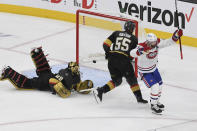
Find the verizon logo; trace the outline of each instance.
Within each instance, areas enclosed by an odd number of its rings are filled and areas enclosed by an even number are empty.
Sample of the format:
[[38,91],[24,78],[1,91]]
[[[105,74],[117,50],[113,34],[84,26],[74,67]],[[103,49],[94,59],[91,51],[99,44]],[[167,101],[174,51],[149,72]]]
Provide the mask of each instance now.
[[159,8],[153,7],[152,6],[150,1],[147,1],[147,5],[138,5],[134,3],[130,3],[126,2],[124,3],[120,1],[118,1],[118,5],[119,5],[120,12],[128,13],[130,15],[138,18],[142,20],[142,21],[146,20],[148,22],[158,24],[162,24],[166,26],[172,26],[176,27],[178,26],[177,17],[179,20],[179,24],[182,29],[185,29],[186,20],[189,23],[192,18],[192,15],[194,11],[194,7],[190,9],[192,10],[187,14],[187,13],[180,12],[176,13],[175,11],[173,12],[169,10],[163,10]]

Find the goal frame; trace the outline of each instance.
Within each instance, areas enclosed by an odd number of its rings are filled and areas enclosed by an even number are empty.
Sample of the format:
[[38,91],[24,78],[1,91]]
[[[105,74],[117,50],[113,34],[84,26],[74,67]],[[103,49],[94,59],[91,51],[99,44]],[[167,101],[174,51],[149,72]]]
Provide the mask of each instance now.
[[[95,16],[112,19],[115,20],[126,21],[130,21],[134,22],[136,26],[135,31],[135,35],[138,39],[138,21],[130,19],[118,17],[116,16],[106,14],[95,12],[84,10],[83,10],[80,9],[76,11],[76,62],[79,63],[79,27],[80,21],[79,23],[80,19],[80,14],[86,14],[90,15]],[[135,71],[136,69],[135,73],[137,77],[136,68],[137,70],[137,59],[135,59]]]

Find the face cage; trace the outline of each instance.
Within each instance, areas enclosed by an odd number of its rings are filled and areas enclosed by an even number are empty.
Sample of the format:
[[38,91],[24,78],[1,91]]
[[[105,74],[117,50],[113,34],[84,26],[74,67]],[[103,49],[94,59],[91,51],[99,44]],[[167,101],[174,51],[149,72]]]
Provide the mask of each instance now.
[[74,66],[70,67],[70,68],[72,72],[72,73],[76,74],[80,74],[79,70],[79,66]]

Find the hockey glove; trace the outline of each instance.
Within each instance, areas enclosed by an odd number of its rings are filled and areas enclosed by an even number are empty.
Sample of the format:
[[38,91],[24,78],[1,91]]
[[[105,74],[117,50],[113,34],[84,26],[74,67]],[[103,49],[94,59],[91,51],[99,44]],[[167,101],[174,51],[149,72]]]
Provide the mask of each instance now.
[[180,30],[177,30],[173,33],[172,40],[176,42],[183,34],[183,30],[182,29],[178,29]]
[[71,92],[66,88],[63,86],[65,85],[61,84],[63,83],[58,80],[54,78],[50,78],[49,81],[49,85],[51,88],[52,90],[53,88],[52,93],[52,94],[56,94],[56,93],[63,98],[65,98],[71,95]]
[[89,89],[93,88],[93,82],[90,80],[86,80],[82,82],[81,80],[81,82],[77,84],[77,86],[75,90],[78,92],[82,93],[83,94],[87,94],[91,92],[92,91],[86,91],[80,92],[80,91],[85,89]]

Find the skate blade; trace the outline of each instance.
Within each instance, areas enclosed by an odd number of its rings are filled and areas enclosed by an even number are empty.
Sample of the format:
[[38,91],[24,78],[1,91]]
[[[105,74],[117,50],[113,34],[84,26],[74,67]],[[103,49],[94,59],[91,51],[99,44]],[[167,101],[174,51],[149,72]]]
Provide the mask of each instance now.
[[97,103],[97,104],[101,103],[100,99],[98,98],[96,93],[93,91],[94,97]]
[[159,108],[163,111],[164,111],[164,108]]
[[90,89],[85,89],[78,91],[81,92],[92,91],[96,90],[96,88],[92,88]]
[[147,102],[148,103],[140,102],[136,102],[139,104],[144,104],[144,105],[149,103]]
[[152,112],[153,114],[158,115],[162,115],[162,111],[161,113],[157,113],[153,111]]

